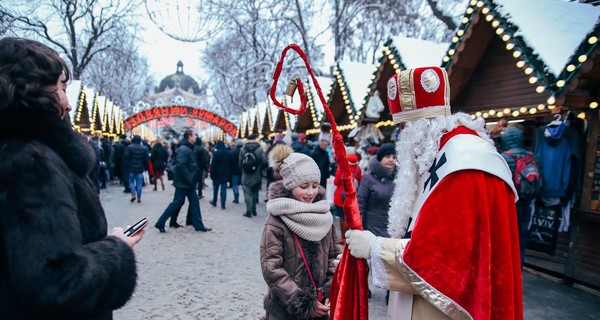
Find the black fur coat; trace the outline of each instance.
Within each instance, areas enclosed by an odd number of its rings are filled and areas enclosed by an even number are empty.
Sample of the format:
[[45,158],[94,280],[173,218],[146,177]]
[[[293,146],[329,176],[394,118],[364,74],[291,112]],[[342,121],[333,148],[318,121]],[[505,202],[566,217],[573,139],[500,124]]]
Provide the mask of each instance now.
[[[267,314],[265,319],[309,319],[311,314],[316,308],[317,293],[313,288],[301,255],[296,246],[293,234],[280,218],[269,215],[266,221],[261,240],[261,267],[263,276],[269,288],[264,301],[264,306]],[[312,242],[298,238],[300,242],[317,286],[322,288],[324,298],[329,298],[329,291],[335,268],[333,261],[337,255],[341,253],[341,249],[338,245],[334,226],[331,230],[320,242]],[[291,192],[284,188],[282,181],[278,181],[270,184],[268,198],[273,199],[283,197],[291,197]],[[325,199],[325,191],[321,186],[314,202]],[[327,316],[320,319],[327,319]]]
[[0,319],[112,319],[112,311],[124,305],[132,295],[137,278],[134,253],[124,242],[115,237],[107,236],[107,222],[96,191],[88,176],[94,164],[92,149],[82,136],[72,130],[68,123],[58,118],[55,114],[21,108],[18,112],[0,109],[0,312]]

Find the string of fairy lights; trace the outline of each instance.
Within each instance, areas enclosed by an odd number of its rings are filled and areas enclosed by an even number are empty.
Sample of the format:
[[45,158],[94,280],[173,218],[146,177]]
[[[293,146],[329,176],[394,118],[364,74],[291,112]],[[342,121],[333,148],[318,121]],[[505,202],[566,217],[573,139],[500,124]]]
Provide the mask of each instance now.
[[[518,117],[524,114],[535,114],[540,111],[551,110],[556,107],[557,97],[563,92],[565,87],[587,60],[589,55],[598,45],[598,36],[593,34],[587,36],[587,40],[580,45],[565,68],[557,78],[544,72],[545,64],[534,54],[532,49],[525,44],[521,37],[515,35],[517,28],[496,12],[496,6],[493,1],[485,0],[471,0],[464,16],[461,21],[461,26],[451,41],[452,43],[446,54],[442,59],[442,67],[449,68],[469,26],[479,12],[491,26],[502,41],[506,43],[505,47],[517,61],[514,65],[523,71],[524,75],[529,76],[528,80],[537,94],[550,94],[546,104],[541,104],[511,108],[492,109],[486,112],[479,111],[472,114],[472,117],[481,117],[485,118],[510,116]],[[589,108],[594,109],[598,107],[598,101],[590,101]]]
[[[78,88],[79,92],[76,104],[76,108],[72,126],[75,131],[87,134],[97,134],[112,138],[125,133],[123,117],[121,113],[121,109],[108,99],[88,88],[83,84]],[[102,113],[100,115],[100,104],[105,104]],[[88,105],[92,105],[91,113]]]
[[[549,96],[546,102],[533,105],[514,106],[474,112],[470,115],[474,118],[481,117],[487,119],[506,117],[520,118],[525,115],[534,115],[540,112],[548,112],[556,107],[564,93],[565,89],[581,70],[584,64],[598,45],[598,35],[591,32],[575,51],[563,71],[557,76],[544,71],[547,67],[521,37],[517,35],[518,27],[513,25],[497,11],[497,6],[493,0],[471,0],[462,19],[460,26],[451,40],[451,44],[442,60],[441,66],[446,69],[451,66],[469,28],[474,21],[475,17],[479,15],[485,22],[490,24],[496,34],[505,44],[505,48],[516,61],[514,66],[521,70],[528,78],[528,82],[535,93]],[[359,108],[355,108],[342,69],[338,62],[333,70],[333,80],[326,95],[326,99],[331,106],[334,91],[339,89],[345,110],[349,117],[349,123],[344,125],[337,125],[340,131],[350,130],[357,127],[362,120],[362,116],[372,92],[376,89],[376,83],[383,68],[391,66],[396,74],[406,68],[397,49],[394,45],[391,38],[384,45],[380,53],[371,78],[371,83],[368,87]],[[314,128],[306,130],[306,134],[314,134],[320,132],[319,126],[324,117],[317,113],[312,92],[307,89],[307,99]],[[376,123],[376,127],[394,126],[393,121],[389,120],[384,120]],[[597,109],[600,101],[596,98],[589,101],[588,105],[589,109]],[[274,130],[275,125],[270,125],[270,129]],[[286,116],[286,126],[290,124]]]

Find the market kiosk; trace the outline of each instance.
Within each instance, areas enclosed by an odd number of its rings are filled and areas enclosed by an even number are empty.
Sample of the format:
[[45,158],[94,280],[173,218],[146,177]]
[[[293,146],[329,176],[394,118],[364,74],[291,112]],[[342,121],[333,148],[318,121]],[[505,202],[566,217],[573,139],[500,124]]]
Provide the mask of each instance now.
[[[544,171],[544,177],[550,180],[562,176],[566,181],[564,193],[553,197],[558,203],[549,204],[550,197],[543,195],[537,198],[524,265],[557,276],[565,281],[600,288],[600,210],[598,206],[600,178],[599,161],[600,151],[598,109],[600,82],[600,67],[598,42],[600,8],[581,3],[563,2],[548,3],[543,15],[527,2],[507,0],[471,1],[442,65],[447,69],[451,88],[451,104],[453,112],[460,111],[485,118],[493,138],[501,137],[504,123],[521,126],[524,130],[527,146],[533,150],[539,158],[543,171],[557,156],[565,160],[565,165],[558,171]],[[550,148],[541,148],[550,138],[555,138],[565,148],[552,150],[552,154],[544,152]],[[577,16],[577,21],[563,18]],[[562,129],[565,135],[555,136]]]

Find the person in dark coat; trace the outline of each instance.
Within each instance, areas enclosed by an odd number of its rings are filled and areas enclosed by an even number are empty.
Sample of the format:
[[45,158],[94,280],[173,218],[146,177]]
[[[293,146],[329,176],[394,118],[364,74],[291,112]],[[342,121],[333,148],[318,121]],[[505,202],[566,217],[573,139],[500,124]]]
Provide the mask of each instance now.
[[71,109],[65,93],[70,74],[66,64],[55,51],[36,41],[17,38],[2,38],[0,42],[0,244],[0,319],[112,319],[112,311],[123,306],[133,294],[137,278],[134,246],[143,237],[143,230],[132,237],[125,236],[122,228],[116,228],[108,235],[106,218],[98,195],[89,177],[95,155],[88,142],[72,128],[67,118]]
[[184,133],[183,138],[180,142],[176,152],[174,174],[174,181],[175,191],[173,199],[159,218],[154,226],[162,233],[166,232],[164,228],[167,219],[171,218],[171,224],[176,223],[176,217],[184,203],[187,196],[192,212],[192,220],[195,230],[206,232],[212,230],[212,228],[207,228],[203,223],[200,210],[199,200],[195,189],[196,183],[196,172],[198,168],[195,155],[193,149],[193,143],[195,142],[197,135],[193,130],[188,129]]
[[327,180],[330,175],[330,165],[331,165],[329,157],[329,153],[326,151],[329,146],[329,140],[323,139],[319,141],[319,145],[311,154],[311,156],[318,166],[321,172],[321,176],[320,185],[325,188],[327,187]]
[[365,229],[370,231],[377,236],[385,237],[389,237],[388,230],[388,213],[390,200],[393,194],[394,180],[396,169],[396,153],[394,144],[390,143],[386,143],[381,146],[376,153],[376,157],[372,157],[369,161],[369,169],[363,177],[357,192],[357,198],[359,206],[359,210],[363,219],[363,225]]
[[213,197],[210,203],[212,206],[216,207],[217,203],[217,197],[220,188],[221,206],[222,209],[226,209],[227,184],[231,179],[232,156],[231,151],[227,149],[223,141],[219,140],[216,145],[216,150],[213,154],[210,167],[210,176],[213,182]]
[[139,203],[141,202],[142,188],[144,181],[143,172],[148,170],[148,165],[149,157],[147,148],[141,144],[142,140],[139,135],[135,135],[132,139],[132,143],[127,148],[124,154],[124,159],[128,165],[129,181],[128,179],[131,192],[131,202],[137,201]]
[[291,146],[294,151],[295,152],[302,153],[310,156],[310,152],[305,143],[306,135],[304,134],[299,134],[296,132],[292,132],[291,137],[292,141]]
[[[106,166],[106,170],[105,175],[106,179],[104,180],[101,179],[102,184],[101,188],[106,188],[106,182],[110,181],[113,176],[111,158],[112,154],[112,148],[113,146],[110,140],[105,137],[101,137],[100,142],[102,153],[102,160]],[[103,177],[101,172],[101,178]]]
[[127,161],[124,156],[126,148],[131,144],[131,141],[127,139],[127,135],[121,135],[119,143],[115,145],[115,160],[118,164],[120,173],[120,178],[121,182],[124,186],[123,193],[131,193],[129,182],[129,178],[128,165]]
[[197,137],[194,146],[194,150],[199,168],[197,175],[197,189],[198,195],[200,199],[204,198],[203,194],[204,184],[204,179],[207,173],[208,173],[208,169],[210,165],[209,159],[210,159],[207,151],[205,147],[204,143],[200,137]]
[[[501,147],[503,151],[501,154],[506,161],[514,177],[514,175],[516,168],[516,156],[522,157],[527,155],[527,151],[525,147],[523,132],[518,126],[512,126],[505,129],[501,136]],[[521,267],[523,267],[525,256],[525,251],[527,246],[531,221],[535,207],[535,203],[534,199],[527,200],[520,198],[516,203],[517,219],[519,238],[520,251]],[[505,151],[513,152],[514,156],[509,155]]]
[[159,179],[160,181],[163,192],[165,189],[163,177],[166,166],[168,162],[168,151],[162,143],[160,139],[156,139],[152,147],[150,159],[153,169],[154,173],[153,177],[154,189],[152,190],[157,191],[157,183]]
[[[238,164],[242,169],[242,183],[244,186],[244,192],[246,207],[245,217],[257,216],[256,207],[258,200],[258,193],[260,189],[262,181],[262,170],[267,166],[267,159],[265,154],[257,140],[256,134],[250,134],[245,144],[240,151],[238,160]],[[247,172],[243,169],[242,162],[247,151],[253,154],[258,164],[258,166],[254,172]]]
[[98,193],[100,192],[100,186],[101,188],[100,179],[100,165],[102,154],[99,144],[98,137],[96,136],[92,136],[89,141],[90,145],[94,151],[95,156],[93,160],[94,164],[94,167],[90,174],[90,178],[95,186]]
[[243,139],[237,139],[235,144],[235,148],[231,150],[233,160],[231,167],[231,182],[234,198],[233,203],[239,203],[239,187],[241,182],[241,178],[242,172],[238,161],[240,152],[244,144]]

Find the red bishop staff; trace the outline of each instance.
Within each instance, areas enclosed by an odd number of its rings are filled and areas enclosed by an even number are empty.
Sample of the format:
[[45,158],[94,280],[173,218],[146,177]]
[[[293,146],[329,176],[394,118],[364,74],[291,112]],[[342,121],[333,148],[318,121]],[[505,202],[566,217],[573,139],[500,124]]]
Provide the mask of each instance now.
[[[333,145],[338,165],[341,175],[342,185],[346,195],[344,202],[344,215],[349,228],[363,230],[361,217],[359,212],[353,178],[347,158],[343,139],[337,128],[334,116],[326,102],[319,85],[306,56],[302,49],[296,44],[290,44],[284,48],[273,77],[273,83],[270,89],[270,96],[274,104],[285,111],[297,115],[303,114],[306,110],[306,98],[302,81],[299,77],[295,77],[291,83],[296,85],[299,92],[301,103],[300,109],[293,109],[285,106],[276,99],[276,88],[282,70],[283,62],[287,52],[291,49],[297,52],[303,60],[312,80],[331,125],[333,140]],[[331,304],[330,315],[331,319],[352,319],[357,320],[368,319],[368,269],[366,260],[353,257],[350,253],[347,245],[345,243],[341,260],[335,272],[330,291],[330,300]]]

